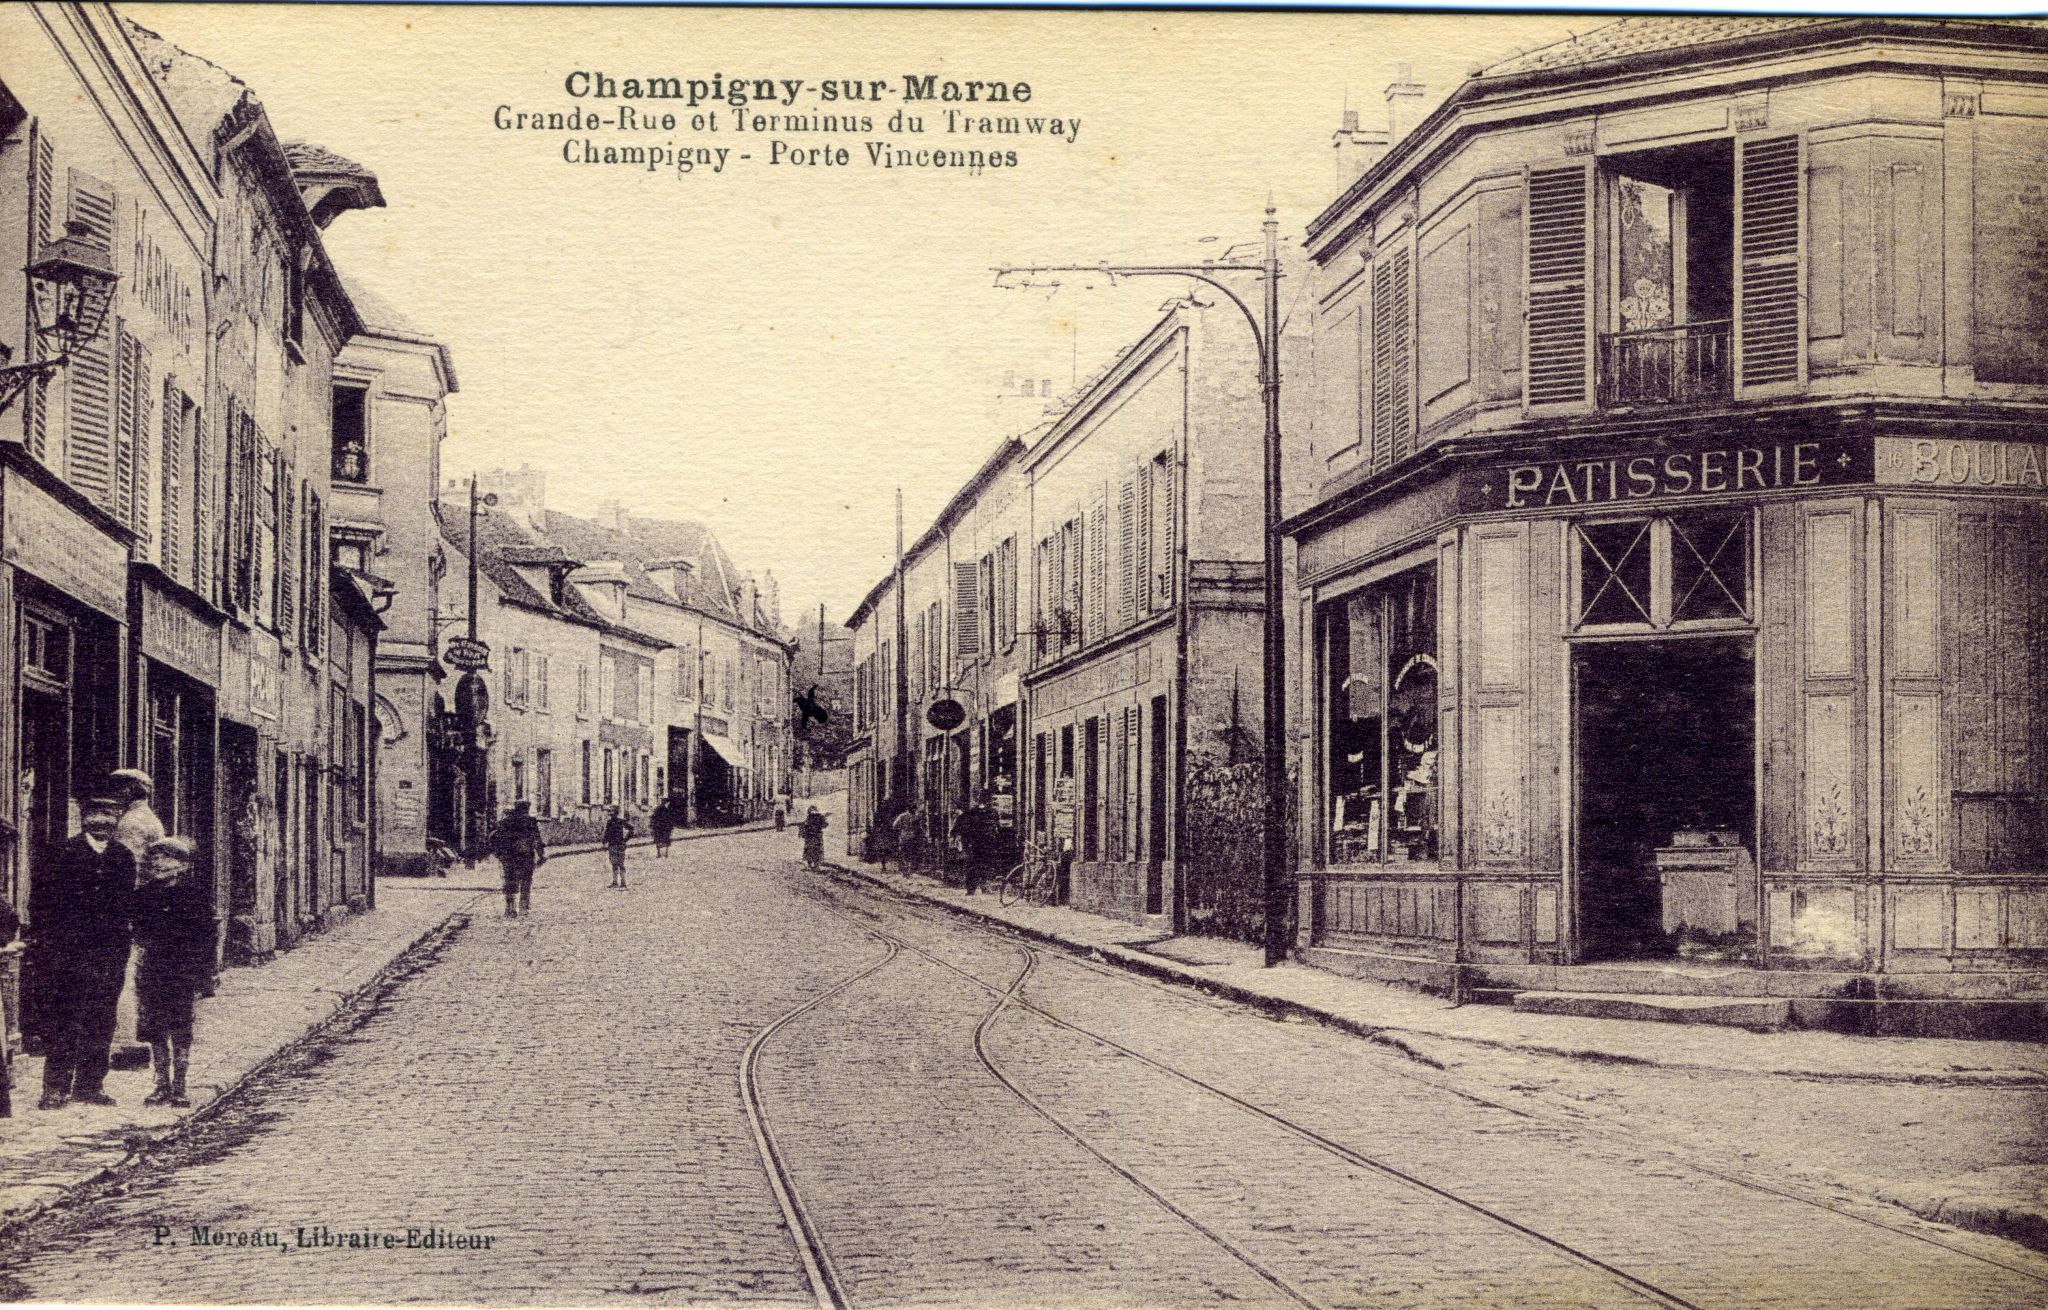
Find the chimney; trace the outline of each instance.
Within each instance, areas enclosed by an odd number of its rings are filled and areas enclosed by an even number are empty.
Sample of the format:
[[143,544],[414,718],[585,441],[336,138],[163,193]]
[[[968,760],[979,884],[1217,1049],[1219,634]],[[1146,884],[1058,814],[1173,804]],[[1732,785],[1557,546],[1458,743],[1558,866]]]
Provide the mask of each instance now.
[[598,520],[601,525],[615,532],[624,534],[629,532],[630,512],[622,502],[614,499],[601,503],[598,512]]
[[772,627],[780,631],[782,624],[782,614],[779,593],[779,583],[771,570],[764,570],[762,588],[763,603],[768,621]]
[[1389,144],[1389,134],[1383,130],[1366,131],[1360,128],[1358,110],[1347,109],[1343,111],[1342,126],[1333,136],[1336,187],[1341,192],[1360,176],[1385,154]]
[[749,571],[742,578],[736,599],[741,621],[747,624],[755,623],[758,597],[758,588],[754,575]]
[[1412,131],[1421,119],[1426,86],[1412,80],[1412,65],[1405,62],[1397,65],[1395,80],[1385,89],[1388,108],[1389,144],[1396,144]]

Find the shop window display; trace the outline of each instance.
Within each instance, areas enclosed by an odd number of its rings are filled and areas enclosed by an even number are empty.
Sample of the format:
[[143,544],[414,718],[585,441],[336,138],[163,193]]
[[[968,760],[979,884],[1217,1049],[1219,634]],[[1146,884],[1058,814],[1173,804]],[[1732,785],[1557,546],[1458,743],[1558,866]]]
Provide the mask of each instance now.
[[1438,852],[1438,681],[1435,566],[1423,566],[1324,607],[1322,619],[1328,704],[1327,750],[1329,863],[1335,865],[1435,862]]

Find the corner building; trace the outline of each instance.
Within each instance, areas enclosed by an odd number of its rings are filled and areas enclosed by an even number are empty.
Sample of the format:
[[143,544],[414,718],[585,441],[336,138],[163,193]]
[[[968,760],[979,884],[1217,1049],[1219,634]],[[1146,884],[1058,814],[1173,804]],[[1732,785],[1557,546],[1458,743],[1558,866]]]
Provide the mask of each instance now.
[[1904,18],[1632,18],[1477,73],[1372,165],[1308,229],[1316,274],[1319,496],[1285,526],[1298,545],[1304,696],[1298,951],[1316,964],[1437,987],[1603,991],[1718,990],[1792,998],[1795,1022],[1857,1024],[1863,997],[2039,999],[2048,975],[2048,784],[2041,745],[2048,711],[2048,259],[2031,199],[2048,183],[2048,31],[2036,24]]

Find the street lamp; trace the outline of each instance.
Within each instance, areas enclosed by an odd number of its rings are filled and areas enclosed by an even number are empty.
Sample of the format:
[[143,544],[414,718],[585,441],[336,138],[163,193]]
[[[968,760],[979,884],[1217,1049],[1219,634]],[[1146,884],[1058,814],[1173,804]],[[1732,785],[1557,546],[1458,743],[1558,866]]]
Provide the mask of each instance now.
[[0,342],[0,413],[4,413],[32,382],[48,377],[67,362],[70,354],[96,338],[101,331],[119,275],[113,267],[111,250],[89,238],[89,227],[75,220],[67,225],[66,235],[45,244],[37,259],[26,267],[35,315],[34,334],[55,346],[52,357],[12,366],[13,348]]
[[[1209,260],[1196,265],[1049,265],[997,268],[999,287],[1008,275],[1062,272],[1099,274],[1113,283],[1118,277],[1165,276],[1198,279],[1222,292],[1242,312],[1256,342],[1265,412],[1264,449],[1264,641],[1262,768],[1264,789],[1262,859],[1265,962],[1269,967],[1287,958],[1286,909],[1291,896],[1286,865],[1286,817],[1288,812],[1285,762],[1284,631],[1282,581],[1279,543],[1281,450],[1279,407],[1280,380],[1278,290],[1279,274],[1277,213],[1270,200],[1265,210],[1263,259],[1259,264]],[[1246,300],[1221,278],[1225,274],[1252,274],[1263,284],[1263,317],[1254,314]]]

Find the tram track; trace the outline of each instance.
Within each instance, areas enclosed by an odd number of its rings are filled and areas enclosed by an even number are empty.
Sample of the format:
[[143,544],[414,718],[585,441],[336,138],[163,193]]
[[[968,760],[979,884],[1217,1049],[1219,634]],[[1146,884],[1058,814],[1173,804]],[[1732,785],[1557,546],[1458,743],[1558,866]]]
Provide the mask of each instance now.
[[[1714,1166],[1672,1151],[1668,1144],[1623,1135],[1641,1150],[1653,1152],[1701,1176],[1791,1203],[1889,1235],[1910,1240],[1996,1270],[2048,1287],[2048,1277],[2036,1270],[1971,1249],[1942,1235],[1844,1207],[1839,1198],[1818,1198],[1779,1182],[1755,1177],[1738,1169]],[[1593,1124],[1583,1119],[1535,1112],[1490,1098],[1390,1059],[1383,1072],[1487,1109],[1570,1131],[1584,1131]],[[1016,943],[1020,936],[1001,925],[961,924],[960,912],[944,913],[881,884],[871,884],[834,872],[833,881],[848,891],[881,895],[912,918],[933,927],[967,927],[991,937]],[[1191,995],[1187,988],[1060,951],[1054,956],[1071,968],[1150,990],[1175,1001],[1215,1010],[1232,1008],[1200,992]],[[1025,1000],[1019,1006],[1180,1079],[1232,1100],[1239,1099],[1108,1038],[1065,1020]],[[906,943],[903,947],[931,958],[929,953]],[[1258,1107],[1243,1103],[1252,1113],[1266,1113]],[[836,903],[825,907],[846,917]],[[991,984],[977,978],[976,984],[987,989]],[[1331,1142],[1341,1152],[1351,1149]]]
[[788,1024],[907,954],[921,958],[994,998],[972,1037],[976,1055],[988,1075],[1038,1117],[1142,1194],[1304,1310],[1324,1310],[1324,1304],[1121,1162],[1028,1089],[989,1052],[988,1035],[1012,1008],[1183,1084],[1305,1144],[1324,1155],[1445,1204],[1585,1270],[1634,1299],[1676,1310],[1703,1310],[1696,1303],[1583,1250],[1390,1163],[1362,1153],[1306,1125],[1047,1010],[1022,994],[1042,954],[1036,947],[1013,943],[1023,955],[1022,969],[1006,984],[993,982],[869,921],[830,899],[820,899],[820,906],[885,946],[885,956],[782,1015],[758,1033],[748,1049],[743,1077],[764,1160],[821,1310],[838,1310],[855,1304],[834,1269],[827,1242],[796,1185],[789,1163],[776,1145],[753,1076],[761,1048]]

